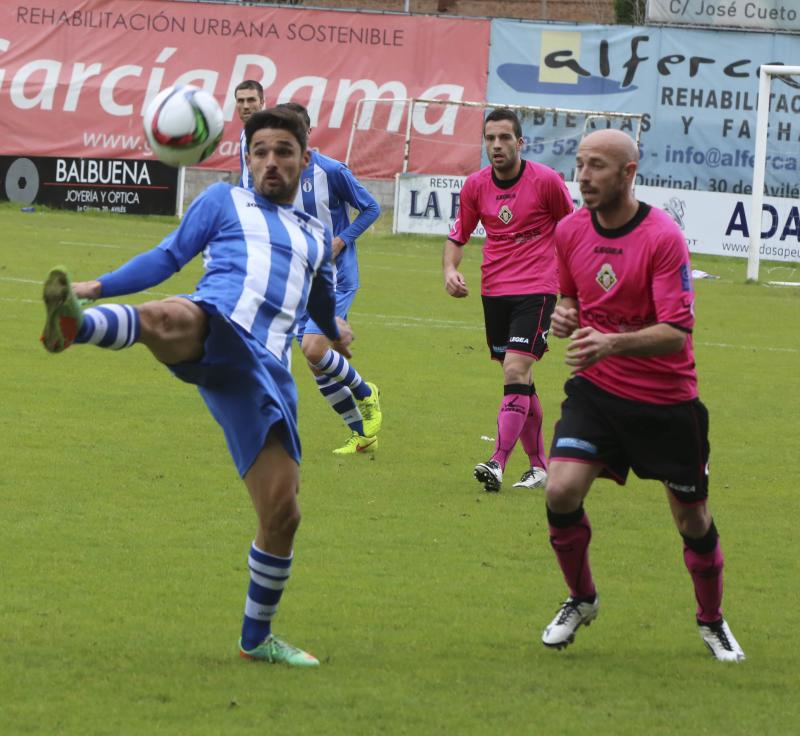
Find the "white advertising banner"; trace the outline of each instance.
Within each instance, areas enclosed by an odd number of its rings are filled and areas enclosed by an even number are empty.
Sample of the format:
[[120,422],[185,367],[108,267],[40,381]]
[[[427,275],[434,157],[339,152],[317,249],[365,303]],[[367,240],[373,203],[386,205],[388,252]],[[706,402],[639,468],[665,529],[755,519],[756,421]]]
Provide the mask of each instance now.
[[661,22],[673,24],[704,25],[719,27],[750,28],[782,32],[800,32],[800,11],[797,0],[648,0],[647,13],[647,22]]
[[[645,186],[636,186],[637,199],[663,209],[670,214],[683,231],[691,253],[748,257],[751,196]],[[409,233],[447,236],[458,213],[458,197],[465,178],[433,175],[398,175],[396,183],[393,231],[397,233]],[[800,199],[765,197],[763,205],[761,259],[800,263]],[[577,206],[581,203],[577,183],[567,182],[568,187]],[[474,237],[486,236],[480,224]]]

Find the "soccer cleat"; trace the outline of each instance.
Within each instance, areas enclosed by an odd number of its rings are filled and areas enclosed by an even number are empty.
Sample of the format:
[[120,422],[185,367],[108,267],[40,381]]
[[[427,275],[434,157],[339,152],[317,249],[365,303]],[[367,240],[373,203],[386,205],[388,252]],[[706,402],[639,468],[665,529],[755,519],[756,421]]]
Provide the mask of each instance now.
[[543,468],[537,467],[531,467],[530,469],[524,472],[519,482],[513,484],[513,488],[523,488],[532,489],[546,486],[547,474]]
[[576,631],[582,625],[588,626],[597,617],[599,610],[599,600],[597,595],[592,603],[570,597],[563,603],[555,617],[542,633],[542,641],[545,646],[557,649],[565,648],[574,641]]
[[503,472],[498,462],[494,460],[488,460],[487,462],[476,465],[474,471],[474,476],[478,481],[484,485],[484,489],[488,492],[495,492],[499,491],[502,483]]
[[377,434],[381,427],[382,421],[382,414],[379,400],[380,396],[380,392],[377,386],[370,382],[365,383],[371,390],[371,395],[356,402],[363,419],[364,437],[373,437]]
[[50,271],[44,283],[43,294],[47,317],[41,340],[46,350],[52,353],[60,353],[70,346],[76,337],[83,320],[82,310],[79,302],[72,289],[68,272],[62,267],[56,267]]
[[241,657],[253,660],[264,661],[275,664],[280,663],[298,667],[315,667],[320,665],[318,659],[312,655],[283,641],[274,635],[270,635],[260,644],[253,649],[247,650],[242,647],[241,638],[239,642],[239,653]]
[[725,620],[721,620],[712,624],[705,624],[698,622],[700,634],[705,644],[715,658],[720,661],[741,661],[746,659],[745,654],[731,632]]
[[338,455],[345,455],[365,453],[372,453],[377,449],[378,443],[377,437],[368,437],[359,435],[357,432],[353,432],[348,440],[343,446],[333,450],[333,454]]

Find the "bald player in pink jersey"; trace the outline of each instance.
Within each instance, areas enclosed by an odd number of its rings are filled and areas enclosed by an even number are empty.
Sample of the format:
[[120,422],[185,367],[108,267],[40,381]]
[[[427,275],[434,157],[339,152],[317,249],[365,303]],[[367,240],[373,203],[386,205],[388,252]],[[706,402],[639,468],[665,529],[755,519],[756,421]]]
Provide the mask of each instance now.
[[716,528],[708,507],[708,412],[698,397],[691,333],[694,325],[694,306],[688,248],[681,231],[665,212],[636,200],[632,187],[637,170],[638,150],[632,138],[617,130],[603,130],[586,136],[577,150],[577,170],[584,206],[558,225],[556,233],[561,299],[552,317],[552,334],[570,339],[566,361],[575,375],[565,383],[566,395],[552,441],[546,495],[550,540],[570,593],[541,637],[546,646],[561,649],[571,643],[579,626],[588,625],[598,616],[599,602],[587,554],[592,530],[582,503],[597,476],[608,477],[623,485],[630,469],[639,477],[663,482],[672,514],[683,541],[684,560],[694,586],[700,635],[716,660],[739,661],[746,657],[722,615],[723,557]]
[[513,487],[534,488],[545,486],[547,464],[542,428],[542,408],[532,380],[532,365],[547,351],[547,336],[558,287],[556,258],[553,239],[556,223],[573,210],[572,199],[559,174],[548,167],[521,158],[522,130],[516,114],[508,108],[497,108],[484,121],[484,140],[490,165],[469,176],[460,193],[460,211],[444,248],[443,267],[446,291],[453,297],[464,298],[469,292],[464,277],[458,270],[464,247],[480,220],[486,232],[481,271],[481,292],[487,341],[491,358],[501,363],[503,368],[504,394],[498,413],[496,445],[490,459],[475,466],[474,475],[487,491],[499,491],[508,458],[519,439],[528,456],[529,467]]

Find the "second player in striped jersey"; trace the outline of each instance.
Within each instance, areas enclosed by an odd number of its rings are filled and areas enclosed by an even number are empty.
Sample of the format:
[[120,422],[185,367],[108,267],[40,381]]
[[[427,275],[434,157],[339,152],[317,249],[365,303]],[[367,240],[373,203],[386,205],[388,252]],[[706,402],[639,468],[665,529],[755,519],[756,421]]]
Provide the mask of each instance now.
[[239,155],[241,175],[239,185],[248,189],[252,184],[250,173],[247,164],[247,141],[244,127],[252,114],[264,108],[263,88],[261,84],[254,80],[245,80],[236,86],[234,91],[236,110],[237,114],[241,121],[243,126],[240,136]]
[[[295,201],[296,207],[321,220],[332,232],[337,316],[345,320],[359,288],[359,273],[355,241],[379,218],[380,210],[378,203],[343,163],[312,150],[309,163],[302,175]],[[302,322],[299,330],[302,350],[315,377],[320,393],[350,429],[350,437],[344,445],[334,450],[334,454],[342,455],[372,452],[377,448],[377,436],[382,420],[378,386],[363,378],[347,359],[335,350],[321,328],[312,318]],[[299,115],[310,133],[310,118],[305,107],[291,101],[283,106]],[[355,209],[358,213],[351,223],[348,208]]]

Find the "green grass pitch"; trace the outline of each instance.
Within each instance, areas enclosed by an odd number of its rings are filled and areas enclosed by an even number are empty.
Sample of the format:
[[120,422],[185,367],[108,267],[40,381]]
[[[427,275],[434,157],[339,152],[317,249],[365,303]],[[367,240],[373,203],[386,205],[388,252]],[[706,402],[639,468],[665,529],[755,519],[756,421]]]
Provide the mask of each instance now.
[[[726,616],[749,659],[740,665],[718,664],[708,655],[696,631],[692,590],[661,485],[632,478],[625,488],[600,481],[586,503],[595,530],[591,558],[603,605],[598,620],[563,653],[545,650],[538,638],[566,592],[548,543],[542,493],[510,489],[526,462],[520,448],[513,454],[502,493],[486,495],[472,478],[472,466],[489,456],[501,390],[500,370],[486,358],[478,285],[479,245],[467,246],[463,268],[473,295],[454,301],[444,293],[440,271],[441,238],[391,237],[383,223],[359,243],[363,284],[352,313],[354,366],[383,389],[384,426],[377,455],[339,459],[330,453],[348,434],[320,397],[299,355],[295,353],[304,457],[296,565],[274,629],[323,660],[319,671],[296,671],[243,661],[236,654],[255,517],[217,429],[194,388],[171,377],[140,345],[121,353],[76,346],[60,356],[47,355],[38,341],[43,319],[40,284],[49,267],[64,262],[77,279],[95,277],[159,241],[175,220],[62,213],[0,205],[0,449],[0,733],[56,735],[425,734],[776,734],[797,734],[800,707],[796,692],[799,649],[797,534],[800,392],[800,290],[744,284],[745,261],[697,256],[694,266],[722,278],[697,282],[696,350],[702,396],[711,413],[711,503],[726,553]],[[534,369],[550,438],[567,374],[561,342]],[[192,290],[202,268],[198,262],[135,302]],[[770,278],[797,279],[785,265]]]

